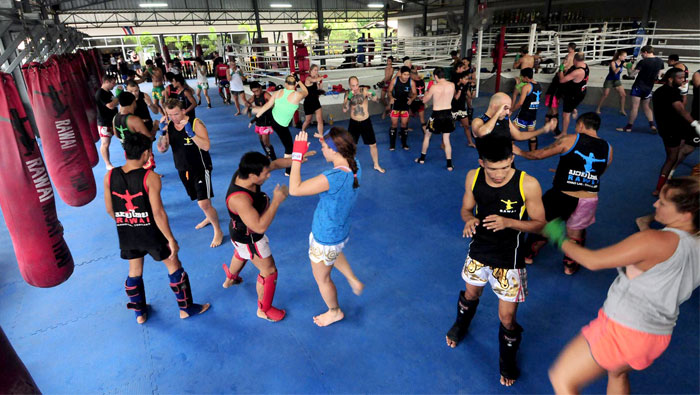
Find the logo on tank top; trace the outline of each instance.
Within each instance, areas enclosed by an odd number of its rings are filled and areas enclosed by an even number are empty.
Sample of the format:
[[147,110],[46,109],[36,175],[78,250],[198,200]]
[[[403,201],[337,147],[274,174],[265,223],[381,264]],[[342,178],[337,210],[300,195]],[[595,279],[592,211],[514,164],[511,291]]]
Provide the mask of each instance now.
[[606,159],[599,159],[594,156],[592,152],[586,155],[577,150],[573,152],[584,160],[583,171],[570,169],[567,178],[567,183],[580,186],[586,185],[593,186],[597,185],[599,182],[598,177],[595,173],[595,169],[593,167],[594,163],[606,162]]
[[185,138],[184,136],[184,144],[185,146],[189,146],[193,145],[192,138],[186,136]]
[[124,225],[145,226],[150,225],[150,217],[148,211],[140,212],[135,212],[139,207],[132,202],[135,198],[143,196],[142,191],[132,195],[127,189],[124,195],[113,191],[112,195],[116,196],[125,201],[126,212],[123,211],[115,212],[115,218],[117,225]]
[[501,200],[499,201],[505,204],[505,208],[498,211],[505,214],[509,214],[516,213],[517,210],[513,208],[513,204],[514,205],[518,203],[518,201],[505,200]]
[[532,92],[533,95],[535,95],[535,99],[530,103],[529,109],[533,110],[537,110],[539,106],[540,100],[541,91],[536,91],[538,92]]

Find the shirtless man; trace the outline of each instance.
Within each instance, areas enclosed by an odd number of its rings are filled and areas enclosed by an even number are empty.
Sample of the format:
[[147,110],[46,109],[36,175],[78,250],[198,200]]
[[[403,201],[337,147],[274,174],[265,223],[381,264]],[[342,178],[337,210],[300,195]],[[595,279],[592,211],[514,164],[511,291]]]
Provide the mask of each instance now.
[[420,157],[416,159],[416,163],[422,164],[425,162],[427,151],[432,134],[442,134],[442,137],[446,159],[446,167],[449,172],[453,170],[451,154],[450,134],[455,130],[454,121],[452,115],[452,100],[455,94],[455,85],[451,82],[445,79],[445,73],[443,69],[439,67],[433,71],[434,82],[424,96],[423,100],[424,104],[433,99],[433,110],[428,122],[427,129],[424,134],[424,138]]
[[381,173],[385,173],[385,170],[379,165],[378,156],[378,152],[376,144],[376,139],[368,108],[370,100],[377,102],[376,94],[367,87],[360,87],[358,77],[353,76],[349,78],[350,91],[346,92],[343,104],[343,112],[350,110],[351,117],[348,130],[354,139],[357,145],[361,136],[364,143],[370,147],[370,152],[374,165],[374,169]]
[[154,67],[152,59],[146,60],[146,68],[143,72],[141,77],[145,79],[149,74],[151,78],[153,86],[152,89],[152,93],[153,99],[157,104],[159,108],[159,112],[163,115],[165,115],[165,111],[163,109],[163,103],[164,77],[162,69],[158,67]]
[[513,68],[516,69],[534,68],[534,64],[535,58],[528,53],[528,45],[523,45],[520,49],[520,56],[514,63]]
[[390,105],[388,100],[386,99],[389,85],[394,73],[393,62],[393,56],[389,56],[387,59],[387,64],[384,71],[385,75],[383,81],[377,86],[382,88],[380,99],[385,106],[385,110],[381,118],[384,119],[390,110]]

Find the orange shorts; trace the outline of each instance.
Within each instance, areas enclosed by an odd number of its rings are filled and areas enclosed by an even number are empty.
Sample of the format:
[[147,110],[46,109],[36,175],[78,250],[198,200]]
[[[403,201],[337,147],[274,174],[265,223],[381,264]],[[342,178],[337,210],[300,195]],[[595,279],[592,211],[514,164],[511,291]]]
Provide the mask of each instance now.
[[610,319],[601,308],[598,313],[598,317],[582,328],[582,334],[588,343],[594,360],[604,369],[608,371],[618,371],[629,366],[636,370],[643,370],[649,366],[663,353],[670,343],[671,335],[660,335],[647,333],[626,327]]

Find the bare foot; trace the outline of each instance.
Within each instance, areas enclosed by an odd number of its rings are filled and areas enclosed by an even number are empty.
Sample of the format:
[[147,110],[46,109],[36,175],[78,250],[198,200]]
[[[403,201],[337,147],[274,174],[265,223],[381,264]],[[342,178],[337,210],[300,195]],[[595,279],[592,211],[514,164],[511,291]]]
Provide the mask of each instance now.
[[596,109],[595,113],[600,115],[601,114],[601,110],[600,109]]
[[356,279],[354,280],[348,280],[349,285],[351,286],[352,290],[355,295],[361,295],[364,289],[364,284],[358,280]]
[[233,115],[236,116],[237,116],[241,114],[241,113],[239,110],[238,112]]
[[619,114],[626,117],[627,115],[628,114],[624,111],[620,111]]
[[457,346],[457,342],[454,340],[453,340],[446,336],[446,342],[449,347],[454,348]]
[[657,197],[658,197],[660,192],[659,190],[655,190],[652,192],[652,196]]
[[223,287],[224,288],[228,288],[233,285],[238,285],[242,283],[243,279],[241,277],[237,277],[233,279],[227,278],[222,285]]
[[385,173],[385,169],[384,169],[378,165],[376,165],[375,164],[374,169],[377,171],[381,173]]
[[344,315],[340,308],[336,308],[334,309],[330,309],[326,312],[320,315],[313,317],[314,322],[317,326],[322,327],[328,326],[335,322],[342,320],[344,317]]
[[213,248],[217,247],[221,245],[223,240],[223,233],[219,231],[220,232],[215,232],[214,236],[210,245],[211,248]]
[[138,324],[144,324],[147,320],[148,318],[147,313],[144,313],[143,315],[136,317],[136,320]]
[[501,384],[508,387],[513,385],[515,382],[515,380],[508,379],[502,376],[501,375],[500,382]]
[[472,148],[476,148],[475,144],[471,142],[470,143],[469,141],[468,146]]
[[[205,304],[200,307],[202,307],[200,311],[195,314],[202,314],[208,310],[208,309],[212,306],[208,303]],[[180,310],[180,318],[183,319],[189,318],[191,316],[186,311],[182,310]]]
[[203,228],[211,224],[210,220],[207,218],[206,218],[198,224],[198,225],[194,228],[198,230]]
[[578,113],[577,109],[574,109],[572,113],[572,117],[575,121],[576,120],[578,116]]
[[650,215],[639,217],[635,219],[635,222],[638,227],[640,231],[648,230],[650,228],[650,224],[652,223],[654,219],[654,215],[650,213]]

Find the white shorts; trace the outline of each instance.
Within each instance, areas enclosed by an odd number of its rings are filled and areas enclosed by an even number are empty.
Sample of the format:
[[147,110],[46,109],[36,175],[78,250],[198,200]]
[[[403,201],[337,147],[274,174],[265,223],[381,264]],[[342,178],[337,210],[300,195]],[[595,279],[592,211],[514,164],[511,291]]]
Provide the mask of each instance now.
[[111,138],[113,135],[113,131],[112,127],[108,126],[98,126],[98,133],[100,137],[102,137]]
[[320,263],[321,262],[328,266],[330,266],[334,264],[337,258],[342,251],[348,239],[336,245],[323,245],[318,243],[313,237],[313,233],[310,233],[309,238],[309,257],[312,262]]
[[271,250],[269,244],[269,239],[265,234],[262,238],[253,244],[241,243],[232,240],[235,250],[234,255],[237,259],[242,260],[252,260],[255,255],[256,255],[263,259],[272,256]]
[[462,272],[462,277],[465,282],[470,285],[482,287],[489,283],[493,291],[499,299],[508,302],[523,302],[528,293],[527,288],[527,278],[526,269],[516,269],[494,268],[483,264],[467,256]]

